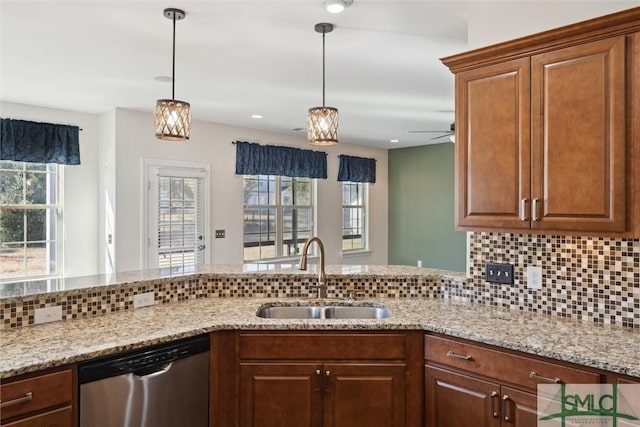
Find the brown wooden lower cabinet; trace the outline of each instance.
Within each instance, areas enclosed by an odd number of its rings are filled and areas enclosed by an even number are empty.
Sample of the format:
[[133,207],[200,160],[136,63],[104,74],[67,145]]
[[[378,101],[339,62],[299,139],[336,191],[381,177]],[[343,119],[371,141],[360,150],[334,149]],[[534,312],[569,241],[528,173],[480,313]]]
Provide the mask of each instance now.
[[425,370],[426,380],[425,394],[426,400],[426,427],[500,427],[500,419],[493,414],[499,407],[498,396],[501,387],[497,384],[445,369],[427,366]]
[[527,392],[503,386],[501,388],[501,414],[504,425],[509,425],[517,427],[536,427],[538,422],[537,417],[537,394],[532,392]]
[[21,419],[17,421],[1,425],[5,427],[70,427],[74,426],[73,419],[73,411],[71,406],[61,408],[26,418]]
[[76,367],[72,366],[47,370],[11,378],[0,385],[0,397],[2,404],[0,411],[0,425],[8,427],[74,427],[77,423]]
[[240,369],[240,427],[247,427],[384,427],[405,427],[405,366],[401,364],[349,363],[242,363]]
[[537,394],[523,391],[501,385],[497,382],[489,381],[442,368],[427,366],[425,370],[426,376],[426,427],[503,427],[507,426],[524,427],[537,427]]

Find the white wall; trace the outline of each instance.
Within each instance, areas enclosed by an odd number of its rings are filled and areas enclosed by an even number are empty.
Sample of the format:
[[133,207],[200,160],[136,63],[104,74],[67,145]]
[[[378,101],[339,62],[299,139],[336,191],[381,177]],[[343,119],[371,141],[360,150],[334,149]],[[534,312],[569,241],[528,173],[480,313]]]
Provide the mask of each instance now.
[[98,184],[98,140],[99,128],[98,117],[94,115],[56,109],[45,108],[0,101],[0,117],[7,118],[61,124],[75,125],[84,129],[79,133],[81,165],[63,166],[63,236],[64,242],[63,267],[65,276],[78,276],[95,274],[99,271],[98,226],[99,217],[97,192]]
[[98,242],[100,257],[99,272],[109,274],[117,271],[115,252],[115,235],[116,213],[115,209],[116,195],[116,161],[115,157],[116,149],[116,117],[115,110],[111,110],[100,115],[99,120],[100,131],[99,136],[99,153],[98,176],[99,180],[98,189],[99,215],[99,238]]
[[468,38],[469,48],[472,49],[514,39],[619,11],[640,6],[640,1],[622,1],[592,0],[588,1],[515,1],[475,2],[471,3],[468,21]]
[[[141,162],[143,158],[166,160],[195,161],[209,163],[211,167],[211,229],[226,229],[226,239],[213,239],[209,231],[209,247],[213,247],[212,264],[243,263],[242,236],[242,177],[235,174],[235,147],[231,141],[239,140],[267,144],[310,148],[304,134],[297,136],[266,132],[194,120],[192,126],[191,139],[185,143],[161,141],[154,137],[152,114],[122,109],[116,109],[116,230],[115,237],[117,271],[138,270],[143,264],[141,246]],[[378,149],[341,143],[335,147],[316,149],[328,153],[328,180],[318,180],[317,191],[317,214],[318,234],[325,244],[328,264],[356,263],[361,264],[387,264],[387,150]],[[370,186],[370,200],[371,254],[340,259],[341,235],[341,187],[337,180],[339,153],[377,158],[377,183]]]

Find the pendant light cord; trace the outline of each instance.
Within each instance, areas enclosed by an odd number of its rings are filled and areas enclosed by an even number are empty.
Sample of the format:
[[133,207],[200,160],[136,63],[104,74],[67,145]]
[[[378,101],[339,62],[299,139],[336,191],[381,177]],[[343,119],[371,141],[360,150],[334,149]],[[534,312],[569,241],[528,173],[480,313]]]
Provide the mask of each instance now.
[[172,53],[172,100],[175,100],[175,51],[176,29],[176,12],[174,12],[173,15],[173,32]]
[[323,70],[322,68],[323,81],[322,85],[323,89],[322,98],[323,96],[322,104],[324,108],[325,106],[325,36],[326,32],[327,31],[323,30],[322,37],[322,58]]

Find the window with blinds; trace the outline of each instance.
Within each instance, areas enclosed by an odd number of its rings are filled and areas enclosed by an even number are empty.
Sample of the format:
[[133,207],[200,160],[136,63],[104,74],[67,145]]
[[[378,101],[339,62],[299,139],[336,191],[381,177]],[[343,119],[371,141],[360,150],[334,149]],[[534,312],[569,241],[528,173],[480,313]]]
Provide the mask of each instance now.
[[199,178],[193,178],[169,176],[158,176],[158,267],[162,268],[169,267],[180,267],[186,271],[202,263],[201,252],[198,248],[203,239],[201,219],[202,215],[202,208]]
[[205,183],[208,176],[206,171],[199,168],[190,169],[186,168],[152,167],[149,171],[149,220],[147,244],[148,248],[148,267],[169,269],[173,272],[188,273],[196,270],[196,266],[206,262],[207,240],[205,234],[206,226],[205,222],[206,216]]

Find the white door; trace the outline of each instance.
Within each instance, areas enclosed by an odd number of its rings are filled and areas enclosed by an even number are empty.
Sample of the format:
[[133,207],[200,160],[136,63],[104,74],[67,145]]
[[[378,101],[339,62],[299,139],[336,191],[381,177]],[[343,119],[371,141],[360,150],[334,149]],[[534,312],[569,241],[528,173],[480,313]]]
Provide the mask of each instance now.
[[197,265],[209,262],[207,228],[208,208],[206,201],[208,177],[208,171],[202,168],[174,167],[163,165],[149,165],[147,170],[148,174],[148,223],[147,246],[147,268],[165,268],[177,273],[187,273],[195,271]]

